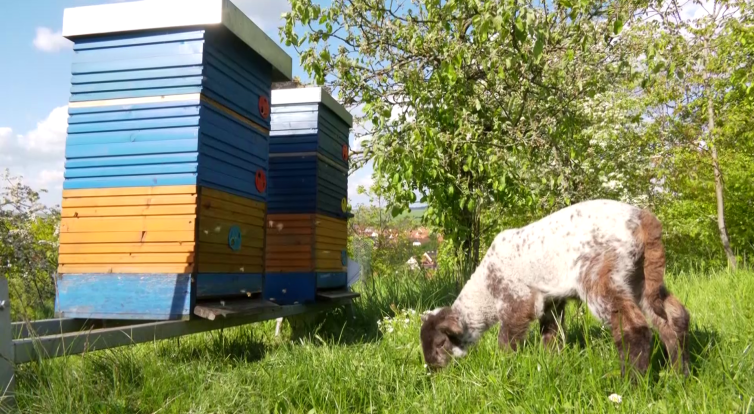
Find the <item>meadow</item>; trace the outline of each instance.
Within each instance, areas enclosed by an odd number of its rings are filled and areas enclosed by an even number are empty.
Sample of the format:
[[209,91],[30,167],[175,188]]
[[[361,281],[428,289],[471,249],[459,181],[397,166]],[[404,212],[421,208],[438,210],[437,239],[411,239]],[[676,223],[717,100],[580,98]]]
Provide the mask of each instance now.
[[275,321],[163,341],[26,364],[18,368],[18,409],[30,413],[419,413],[629,412],[634,413],[754,413],[754,302],[754,271],[668,274],[668,285],[691,311],[691,375],[686,379],[664,368],[664,355],[656,339],[650,372],[636,383],[621,377],[619,361],[608,330],[602,328],[583,306],[569,305],[563,335],[567,344],[560,353],[543,350],[535,323],[525,346],[517,354],[505,353],[497,349],[497,328],[493,328],[465,359],[458,360],[442,372],[429,375],[423,363],[419,340],[420,312],[453,302],[456,287],[451,275],[440,274],[430,279],[409,273],[373,278],[355,286],[363,295],[355,301],[353,319],[343,309],[286,322],[280,335],[275,337]]

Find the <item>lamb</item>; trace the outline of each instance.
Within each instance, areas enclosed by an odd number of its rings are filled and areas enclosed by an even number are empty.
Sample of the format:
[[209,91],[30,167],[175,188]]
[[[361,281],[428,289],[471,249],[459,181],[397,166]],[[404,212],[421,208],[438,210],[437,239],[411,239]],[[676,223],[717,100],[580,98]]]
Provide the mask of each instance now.
[[[621,371],[624,375],[632,366],[641,375],[648,369],[652,336],[647,317],[658,332],[673,365],[688,376],[688,354],[686,347],[690,316],[685,306],[664,287],[665,256],[661,222],[649,211],[614,200],[590,200],[567,207],[522,228],[505,230],[497,235],[481,262],[452,306],[435,309],[422,316],[421,341],[425,361],[431,369],[443,368],[455,357],[464,357],[469,347],[477,342],[484,333],[499,321],[501,325],[498,338],[499,347],[515,351],[526,336],[531,321],[539,320],[541,334],[546,347],[554,343],[558,327],[563,325],[563,315],[566,302],[572,299],[585,302],[593,315],[611,328],[612,336],[621,357]],[[630,367],[625,364],[627,354]]]

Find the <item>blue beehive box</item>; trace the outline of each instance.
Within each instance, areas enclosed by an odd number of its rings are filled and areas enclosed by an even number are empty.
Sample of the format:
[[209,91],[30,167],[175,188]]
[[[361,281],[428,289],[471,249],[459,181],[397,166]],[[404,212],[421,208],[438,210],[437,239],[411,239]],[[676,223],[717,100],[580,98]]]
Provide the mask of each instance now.
[[338,218],[348,218],[347,209],[348,143],[350,131],[353,121],[350,113],[321,87],[305,87],[307,88],[277,89],[272,91],[272,101],[270,141],[270,169],[268,209],[270,214],[305,214],[318,213]]
[[344,168],[348,169],[348,140],[353,121],[350,113],[321,87],[307,87],[303,88],[277,89],[272,91],[272,110],[270,140],[270,154],[318,153],[323,155]]
[[229,0],[149,0],[65,9],[63,35],[74,42],[60,242],[57,312],[64,317],[122,319],[172,319],[189,317],[196,299],[241,296],[262,291],[270,118],[271,83],[291,78],[291,59]]
[[346,284],[347,242],[348,141],[353,116],[321,87],[272,90],[272,112],[270,142],[267,230],[265,253],[265,283],[263,291],[263,298],[282,304],[303,303],[315,300],[317,290],[344,288]]
[[316,212],[339,218],[345,218],[347,214],[345,202],[347,198],[348,172],[321,153],[309,155],[271,154],[269,161],[269,191],[268,209],[271,214],[308,214],[312,212]]

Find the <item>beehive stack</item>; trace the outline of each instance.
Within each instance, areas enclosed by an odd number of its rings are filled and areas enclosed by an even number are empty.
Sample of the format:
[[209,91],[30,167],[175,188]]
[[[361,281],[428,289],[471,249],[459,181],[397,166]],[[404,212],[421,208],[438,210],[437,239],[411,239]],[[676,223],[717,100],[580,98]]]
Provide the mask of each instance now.
[[332,289],[345,287],[347,277],[347,201],[348,141],[352,118],[349,112],[320,87],[272,90],[272,118],[271,122],[267,228],[265,252],[265,277],[264,298],[282,304],[303,303],[315,300],[317,289]]
[[262,290],[270,116],[269,98],[272,81],[290,79],[291,59],[228,0],[152,0],[66,9],[63,34],[75,43],[61,223],[57,310],[62,317],[121,319],[187,319],[197,299],[248,295]]

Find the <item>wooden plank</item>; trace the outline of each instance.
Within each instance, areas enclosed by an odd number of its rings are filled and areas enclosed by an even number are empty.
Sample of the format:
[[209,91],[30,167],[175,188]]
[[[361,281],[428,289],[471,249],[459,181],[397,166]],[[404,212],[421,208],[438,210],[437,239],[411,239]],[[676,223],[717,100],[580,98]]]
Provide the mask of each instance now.
[[317,271],[333,271],[340,272],[347,268],[347,266],[343,265],[340,258],[340,254],[338,254],[338,259],[322,258],[315,259],[315,266]]
[[66,208],[62,208],[61,215],[62,218],[109,217],[116,217],[120,216],[124,217],[133,216],[149,216],[186,215],[196,215],[196,205],[188,205],[163,205],[151,206],[147,205],[141,206],[117,207],[98,207],[88,208],[84,207]]
[[144,187],[105,188],[99,189],[79,189],[63,190],[63,198],[98,197],[121,196],[142,196],[186,194],[197,195],[197,185],[185,185],[183,186],[166,186]]
[[345,250],[347,247],[347,243],[336,243],[338,244],[325,243],[315,242],[314,249],[315,250],[333,250],[338,251]]
[[315,259],[320,260],[327,259],[340,261],[342,256],[342,249],[340,250],[315,250]]
[[60,254],[58,260],[59,264],[94,264],[151,263],[168,264],[172,263],[189,264],[194,262],[194,253],[120,253],[118,254]]
[[261,266],[263,263],[262,257],[245,256],[230,254],[207,253],[201,252],[197,256],[197,262],[200,266],[200,270],[203,265],[210,264],[233,264]]
[[281,221],[286,221],[307,220],[313,220],[315,216],[314,214],[268,214],[267,216],[268,220]]
[[317,228],[315,233],[319,236],[322,236],[338,240],[342,240],[347,241],[347,230],[343,228],[343,231],[339,231],[321,228]]
[[182,216],[157,216],[113,218],[67,218],[61,219],[60,230],[61,233],[75,233],[98,232],[104,229],[113,232],[152,231],[187,231],[195,229],[196,215],[184,215]]
[[[196,205],[197,198],[197,194],[183,194],[179,195],[164,195],[142,196],[118,196],[96,197],[63,198],[61,206],[65,212],[66,208],[86,207],[114,207],[137,206],[185,205]],[[66,190],[69,191],[79,191],[77,190]]]
[[318,291],[316,295],[318,299],[326,300],[329,301],[347,299],[352,299],[360,297],[360,293],[354,292],[353,292],[346,289],[342,290],[322,291]]
[[[242,232],[242,249],[247,247],[256,248],[264,248],[264,230],[259,228],[255,231],[248,231],[245,233]],[[206,243],[215,244],[221,244],[228,245],[228,240],[227,229],[224,233],[221,231],[217,232],[206,230],[202,230],[199,234],[200,247]]]
[[290,254],[296,253],[301,254],[311,254],[312,249],[310,245],[267,245],[265,248],[265,254],[281,253]]
[[239,114],[227,107],[209,98],[203,93],[201,97],[202,102],[205,102],[212,106],[216,109],[222,112],[236,120],[243,123],[248,126],[253,128],[264,134],[269,135],[269,130],[260,125],[253,122],[244,116]]
[[195,233],[193,230],[189,231],[141,231],[119,232],[102,232],[80,233],[61,233],[59,236],[59,241],[61,245],[67,244],[90,243],[141,243],[164,242],[193,242],[195,239]]
[[263,219],[265,218],[265,212],[264,208],[251,207],[246,205],[236,203],[208,196],[204,194],[201,197],[200,205],[204,208],[211,210],[214,209],[238,213],[250,216]]
[[264,227],[252,226],[241,223],[235,223],[231,221],[209,217],[203,217],[199,222],[199,234],[221,234],[225,237],[227,243],[227,235],[230,227],[235,225],[239,227],[241,232],[243,242],[248,238],[264,238]]
[[[238,212],[216,209],[218,208],[210,208],[206,207],[203,200],[199,213],[200,218],[211,218],[249,225],[249,226],[264,227],[265,222],[263,217],[256,217],[252,215],[249,215]],[[259,214],[263,216],[263,213]]]
[[266,263],[270,263],[270,261],[280,261],[284,262],[289,260],[304,261],[311,263],[312,259],[312,254],[311,249],[310,251],[301,253],[297,252],[275,252],[265,251],[265,257]]
[[283,259],[269,259],[265,261],[266,267],[271,267],[276,268],[280,267],[293,268],[299,268],[306,269],[313,268],[313,259],[299,258],[294,259],[288,258]]
[[348,277],[347,276],[347,272],[319,272],[319,270],[316,274],[317,280],[317,290],[326,289],[334,289],[343,288],[347,286]]
[[261,292],[263,285],[264,277],[261,271],[258,273],[200,273],[196,274],[196,285],[197,299],[218,298],[227,299],[240,296],[251,297],[253,294]]
[[[168,149],[167,154],[174,154],[181,151],[169,152],[171,142],[176,149],[182,148],[186,150],[186,143],[195,143],[199,135],[198,126],[177,126],[170,128],[146,128],[134,130],[108,131],[97,131],[77,134],[70,131],[66,141],[66,154],[70,156],[77,154],[93,154],[108,157],[107,149],[111,148],[118,152],[128,149],[139,149],[158,148],[162,150]],[[66,169],[65,178],[88,177],[92,178],[113,176],[128,175],[143,175],[193,173],[197,172],[197,157],[192,161],[160,163],[143,161],[154,161],[153,152],[147,151],[140,157],[129,157],[129,164],[124,161],[112,163],[113,160],[103,160],[98,163],[91,163],[84,169]],[[147,187],[158,186],[155,182],[133,187]],[[73,115],[73,122],[78,116]],[[87,187],[74,187],[81,189]]]
[[267,218],[267,227],[272,231],[281,231],[286,229],[288,230],[297,231],[300,229],[305,230],[309,230],[315,227],[313,221],[293,220],[274,220]]
[[266,246],[286,246],[303,245],[310,246],[315,238],[310,235],[278,235],[269,231],[266,235]]
[[196,93],[194,94],[182,94],[178,95],[156,96],[137,98],[127,98],[91,101],[79,102],[72,102],[68,105],[72,108],[86,108],[107,106],[120,105],[133,105],[155,103],[161,103],[185,101],[196,101],[200,99],[200,94]]
[[195,248],[195,243],[191,242],[182,243],[179,242],[175,243],[109,243],[87,244],[61,244],[59,248],[59,254],[69,254],[114,253],[171,253],[194,252]]
[[202,318],[212,321],[218,318],[234,318],[255,315],[272,312],[279,310],[280,305],[261,299],[239,299],[235,300],[230,300],[215,302],[209,302],[197,304],[194,309],[194,314]]
[[69,265],[64,265],[58,266],[58,273],[63,274],[130,274],[153,273],[169,274],[174,273],[191,273],[195,266],[188,264],[124,264],[112,265],[108,264],[96,265],[77,264]]
[[[105,188],[117,188],[143,186],[148,185],[163,186],[186,185],[196,183],[197,177],[197,173],[185,173],[183,174],[161,174],[139,175],[131,176],[127,175],[111,177],[79,178],[72,179],[68,178],[63,181],[63,189]],[[166,145],[166,150],[181,151],[181,149],[173,147],[169,149]],[[93,155],[90,157],[107,157],[107,155]],[[70,154],[72,150],[67,152],[66,157],[73,158]],[[67,148],[78,148],[76,146]]]
[[315,222],[319,225],[338,226],[342,226],[347,227],[347,220],[330,217],[320,214],[315,214]]
[[198,270],[202,273],[259,273],[263,272],[263,266],[260,264],[223,264],[209,263],[198,266]]
[[276,227],[272,228],[268,227],[267,233],[270,235],[280,236],[278,235],[287,235],[291,236],[296,235],[313,235],[315,230],[311,227],[307,228],[303,227]]
[[202,197],[206,196],[224,201],[242,205],[248,207],[252,209],[265,211],[265,204],[261,202],[242,197],[207,187],[201,187],[201,193]]
[[242,244],[241,249],[237,251],[233,251],[228,245],[227,243],[223,244],[205,243],[200,243],[199,250],[202,254],[208,253],[217,254],[225,254],[237,256],[262,257],[264,252],[262,248],[249,246]]
[[318,244],[324,244],[343,245],[343,246],[347,245],[347,238],[345,239],[336,238],[328,237],[325,236],[317,233],[315,243]]
[[14,350],[14,360],[16,364],[24,363],[41,359],[46,359],[78,354],[129,345],[171,338],[247,324],[261,321],[287,317],[305,313],[310,314],[332,309],[336,306],[349,303],[349,299],[336,299],[336,300],[320,303],[281,306],[274,311],[232,318],[220,318],[213,321],[202,319],[183,321],[168,321],[144,323],[123,327],[108,328],[84,333],[76,332],[63,335],[38,338],[29,338],[12,342]]

